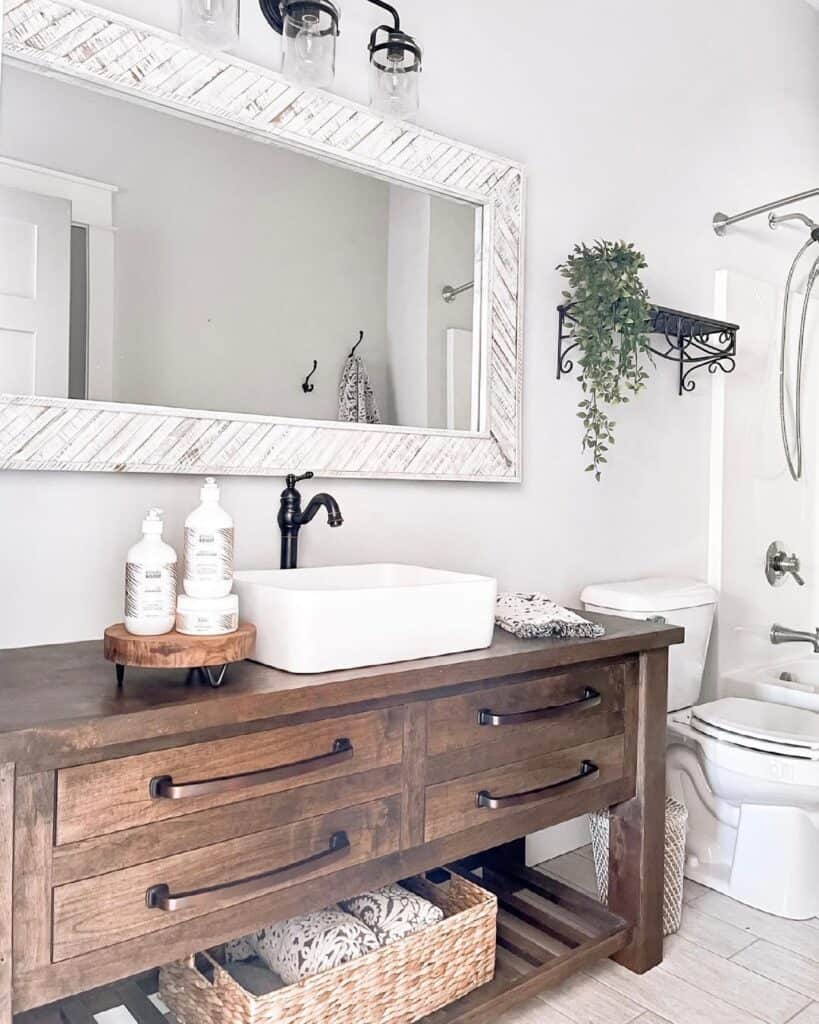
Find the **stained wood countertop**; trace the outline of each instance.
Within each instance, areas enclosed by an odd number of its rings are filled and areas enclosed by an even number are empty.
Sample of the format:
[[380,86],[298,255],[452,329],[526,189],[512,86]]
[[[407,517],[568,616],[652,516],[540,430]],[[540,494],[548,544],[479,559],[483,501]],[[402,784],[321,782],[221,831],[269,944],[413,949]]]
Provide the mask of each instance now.
[[484,650],[385,665],[310,675],[291,674],[247,661],[230,667],[225,685],[218,689],[185,682],[186,671],[128,669],[123,690],[116,687],[113,666],[104,660],[102,640],[4,650],[0,651],[0,762],[15,761],[29,771],[76,762],[79,751],[83,760],[95,760],[94,751],[122,747],[124,753],[150,737],[153,746],[182,733],[200,735],[248,730],[248,725],[281,716],[327,715],[340,706],[405,701],[413,696],[513,674],[541,671],[660,648],[683,642],[684,630],[678,627],[583,613],[606,626],[607,634],[599,639],[565,640],[555,639],[521,640],[497,628],[493,644]]

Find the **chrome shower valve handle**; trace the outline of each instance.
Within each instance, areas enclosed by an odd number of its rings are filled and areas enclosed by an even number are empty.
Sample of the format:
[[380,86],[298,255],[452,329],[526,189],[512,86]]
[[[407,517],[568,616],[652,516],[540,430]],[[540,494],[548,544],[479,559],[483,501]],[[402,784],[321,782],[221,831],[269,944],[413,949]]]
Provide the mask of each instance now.
[[765,573],[770,586],[781,586],[786,580],[788,575],[792,576],[799,586],[805,586],[805,581],[801,573],[801,565],[799,557],[795,553],[789,555],[781,542],[775,541],[770,544],[766,554]]

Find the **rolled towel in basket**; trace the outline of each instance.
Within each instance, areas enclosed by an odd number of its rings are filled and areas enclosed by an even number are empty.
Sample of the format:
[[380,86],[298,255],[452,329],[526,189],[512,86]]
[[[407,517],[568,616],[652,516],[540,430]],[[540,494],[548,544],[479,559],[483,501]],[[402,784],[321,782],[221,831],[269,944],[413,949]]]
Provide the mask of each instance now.
[[380,944],[374,933],[355,917],[334,906],[315,913],[288,919],[262,929],[257,933],[229,943],[226,948],[226,958],[231,961],[247,959],[248,954],[260,957],[287,985],[294,984],[304,978],[343,965],[378,949]]
[[597,638],[605,635],[604,627],[585,619],[552,601],[544,593],[501,593],[497,598],[496,619],[500,627],[522,639],[545,638]]
[[392,884],[341,902],[338,906],[358,919],[374,933],[380,945],[385,946],[414,934],[423,928],[443,921],[443,911],[432,903],[399,884]]

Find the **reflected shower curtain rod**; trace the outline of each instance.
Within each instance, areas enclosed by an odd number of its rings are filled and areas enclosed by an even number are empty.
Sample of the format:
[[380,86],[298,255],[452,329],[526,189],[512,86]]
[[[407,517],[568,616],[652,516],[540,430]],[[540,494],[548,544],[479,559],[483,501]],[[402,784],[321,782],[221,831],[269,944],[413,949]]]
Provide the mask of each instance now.
[[757,207],[732,216],[727,215],[722,212],[718,212],[714,215],[712,223],[715,233],[720,236],[724,235],[729,226],[776,209],[783,206],[817,196],[819,196],[819,188],[814,188],[801,193],[795,194],[768,204]]
[[449,286],[445,286],[442,290],[442,297],[446,303],[452,303],[458,295],[473,288],[474,288],[474,281],[471,281],[456,288]]

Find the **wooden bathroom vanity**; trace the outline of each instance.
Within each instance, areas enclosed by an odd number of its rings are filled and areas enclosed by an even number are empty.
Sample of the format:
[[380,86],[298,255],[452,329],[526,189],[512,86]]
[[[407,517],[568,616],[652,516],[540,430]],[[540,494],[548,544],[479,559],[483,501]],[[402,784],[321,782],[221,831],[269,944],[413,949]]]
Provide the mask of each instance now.
[[[248,662],[236,665],[222,690],[185,684],[184,674],[132,669],[120,691],[98,641],[0,652],[0,1024],[15,1014],[134,975],[293,914],[310,911],[378,885],[460,861],[463,870],[484,866],[484,881],[501,903],[496,980],[430,1019],[437,1023],[494,1020],[503,1009],[562,979],[594,958],[611,956],[638,973],[660,963],[665,779],[664,752],[668,645],[682,642],[682,629],[597,616],[609,629],[602,640],[519,640],[500,632],[488,650],[413,662],[309,676],[290,675]],[[525,866],[520,837],[602,806],[612,806],[609,908]],[[520,895],[525,889],[544,897],[535,906]]]

